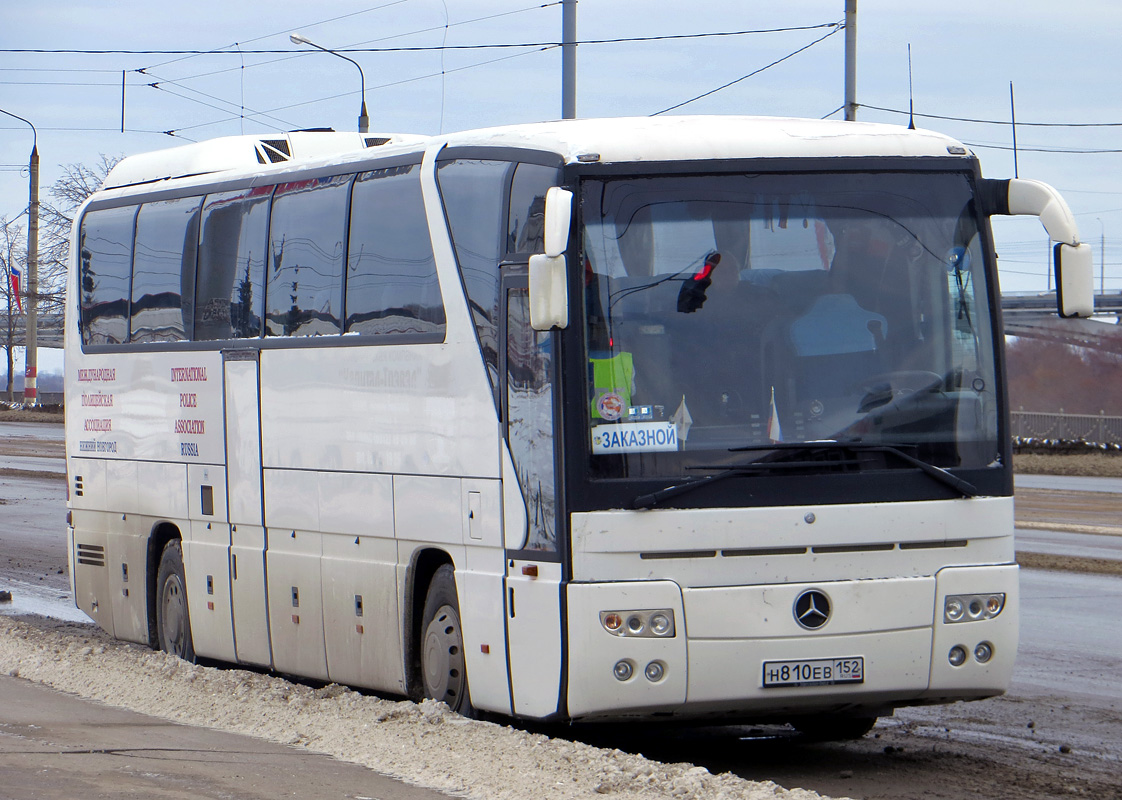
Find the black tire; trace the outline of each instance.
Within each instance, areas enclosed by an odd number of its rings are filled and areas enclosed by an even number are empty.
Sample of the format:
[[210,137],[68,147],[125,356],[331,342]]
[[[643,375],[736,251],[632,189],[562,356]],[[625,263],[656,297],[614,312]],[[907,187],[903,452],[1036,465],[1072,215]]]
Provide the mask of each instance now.
[[839,714],[823,714],[814,716],[800,717],[792,720],[791,724],[805,741],[819,742],[856,740],[862,738],[873,728],[877,721],[876,716],[855,716]]
[[158,641],[160,649],[192,663],[196,660],[191,631],[181,544],[179,540],[172,540],[167,543],[163,551],[158,572],[156,588],[156,600]]
[[423,697],[445,702],[451,710],[467,717],[475,716],[471,703],[464,654],[464,647],[453,567],[448,563],[437,569],[429,586],[424,606],[420,640],[420,660]]

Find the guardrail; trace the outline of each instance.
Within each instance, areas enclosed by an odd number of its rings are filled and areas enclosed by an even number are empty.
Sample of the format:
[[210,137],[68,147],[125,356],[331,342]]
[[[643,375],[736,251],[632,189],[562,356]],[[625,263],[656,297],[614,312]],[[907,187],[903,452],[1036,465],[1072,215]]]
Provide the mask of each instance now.
[[1068,414],[1063,412],[1032,412],[1017,410],[1011,412],[1012,436],[1024,439],[1044,439],[1093,442],[1104,444],[1122,444],[1122,416]]

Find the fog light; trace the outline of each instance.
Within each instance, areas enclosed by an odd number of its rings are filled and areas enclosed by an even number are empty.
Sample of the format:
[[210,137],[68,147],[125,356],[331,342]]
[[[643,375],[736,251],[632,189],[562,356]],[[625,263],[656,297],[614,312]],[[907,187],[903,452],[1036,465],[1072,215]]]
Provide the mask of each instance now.
[[628,628],[631,633],[637,634],[643,631],[644,627],[644,622],[642,618],[636,614],[628,618],[627,623]]
[[982,642],[977,645],[974,650],[974,656],[977,662],[983,664],[988,662],[993,657],[993,648],[991,644],[987,642]]
[[621,660],[614,665],[613,674],[616,679],[620,681],[625,681],[631,678],[633,673],[633,668],[632,663],[626,660]]
[[618,631],[622,624],[622,619],[620,615],[616,613],[607,613],[602,616],[602,625],[608,630],[613,632]]
[[661,662],[653,661],[646,666],[644,675],[650,682],[659,682],[664,676],[665,671],[664,666]]
[[660,636],[666,635],[671,629],[671,624],[670,619],[665,615],[660,613],[652,616],[650,622],[652,632]]
[[1002,592],[992,594],[966,595],[948,595],[944,601],[944,623],[956,623],[994,619],[1003,611],[1006,596]]
[[962,666],[966,660],[967,656],[967,651],[962,645],[955,645],[950,651],[948,657],[949,662],[952,666],[957,667]]

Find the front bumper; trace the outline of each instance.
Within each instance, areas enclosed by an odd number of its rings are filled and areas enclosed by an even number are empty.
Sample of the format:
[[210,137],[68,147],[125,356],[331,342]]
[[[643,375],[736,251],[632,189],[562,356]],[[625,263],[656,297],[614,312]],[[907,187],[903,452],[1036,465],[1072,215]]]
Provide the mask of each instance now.
[[[673,581],[569,584],[568,589],[568,714],[575,719],[651,717],[749,719],[849,709],[883,710],[895,706],[992,696],[1004,692],[1010,681],[1017,644],[1018,574],[1016,565],[945,568],[933,576],[808,583],[683,589]],[[763,685],[764,662],[857,657],[864,657],[865,675],[861,684],[767,687]],[[601,625],[601,611],[668,609],[675,614],[675,635],[668,638],[618,636]],[[948,593],[1005,593],[1004,610],[994,619],[955,623],[943,620],[943,602]],[[830,600],[830,619],[816,631],[801,628],[794,616],[795,600],[808,589],[817,589]],[[994,656],[983,665],[971,655],[981,641],[990,644]],[[951,666],[947,653],[958,644],[971,656],[960,666]],[[651,681],[645,668],[654,661],[663,666],[660,678]],[[623,660],[634,666],[628,678],[621,680],[615,667]]]

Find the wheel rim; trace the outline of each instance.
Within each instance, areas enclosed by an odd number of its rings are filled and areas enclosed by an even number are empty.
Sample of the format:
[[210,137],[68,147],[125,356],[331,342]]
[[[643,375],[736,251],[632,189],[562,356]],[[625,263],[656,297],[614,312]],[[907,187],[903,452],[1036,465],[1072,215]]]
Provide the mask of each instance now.
[[164,643],[164,649],[168,652],[183,658],[186,651],[187,619],[186,594],[183,584],[178,575],[170,575],[164,584],[162,595],[162,631]]
[[463,703],[465,691],[465,676],[462,635],[457,610],[449,605],[442,605],[426,628],[422,653],[422,668],[426,696],[446,703],[454,710],[459,709]]

